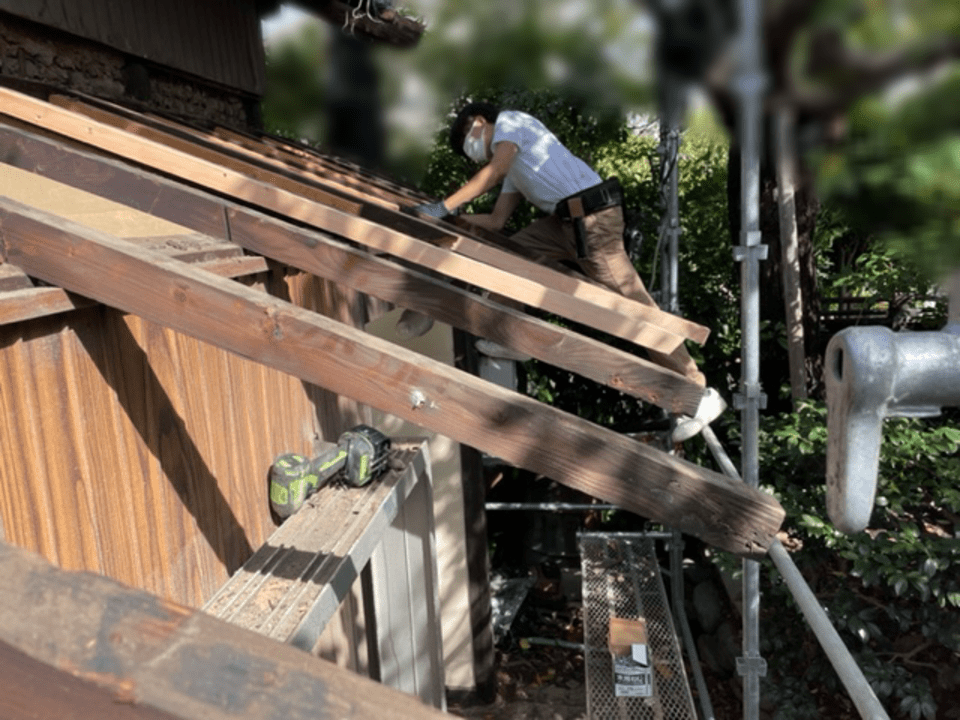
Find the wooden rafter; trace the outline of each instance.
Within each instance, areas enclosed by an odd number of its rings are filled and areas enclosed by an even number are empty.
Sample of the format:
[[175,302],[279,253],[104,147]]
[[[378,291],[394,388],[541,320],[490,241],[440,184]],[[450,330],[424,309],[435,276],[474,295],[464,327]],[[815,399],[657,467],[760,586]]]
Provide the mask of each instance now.
[[[164,142],[179,142],[167,136],[162,143],[144,137],[158,131],[138,125],[135,134],[105,123],[92,120],[10,90],[0,89],[3,113],[123,157],[134,157],[138,163],[194,184],[362,244],[377,251],[390,253],[452,278],[531,305],[667,354],[673,349],[656,344],[674,333],[702,343],[708,329],[633,301],[591,283],[579,281],[490,247],[482,250],[488,256],[482,263],[464,254],[465,248],[481,244],[457,235],[443,227],[379,207],[352,200],[343,193],[320,188],[220,155],[212,155],[209,147],[197,150],[204,158],[191,155],[194,143],[173,149]],[[488,264],[493,252],[502,252],[501,260],[510,270]],[[566,286],[561,290],[543,282],[545,274]],[[459,241],[457,254],[436,246]],[[118,124],[132,128],[130,120],[121,120]]]
[[[214,248],[229,248],[238,254],[240,247],[395,304],[421,311],[445,323],[502,343],[509,342],[531,356],[677,413],[694,413],[703,390],[680,375],[625,352],[476,295],[386,259],[373,256],[316,231],[305,230],[142,171],[17,130],[0,126],[0,144],[15,167],[102,195],[110,199],[200,231],[212,230],[230,238],[233,244],[210,245],[205,252],[211,254]],[[264,262],[263,258],[247,256],[241,262]],[[4,299],[0,297],[0,321]],[[179,260],[193,255],[180,253]]]
[[5,199],[0,201],[0,222],[6,258],[30,275],[197,338],[374,407],[582,491],[698,537],[708,543],[738,554],[755,556],[765,552],[782,523],[784,511],[773,497],[586,421],[311,312],[124,241]]
[[[292,179],[303,182],[313,176],[322,189],[336,188],[338,192],[357,201],[396,211],[427,201],[427,197],[396,185],[388,179],[340,159],[326,157],[308,148],[294,146],[278,138],[254,138],[222,127],[208,133],[166,118],[142,114],[100,99],[84,97],[79,101],[63,96],[53,96],[50,102],[89,117],[163,142],[172,137],[181,149],[196,154],[203,148],[238,157],[262,168],[283,173],[293,173]],[[507,237],[472,225],[462,217],[453,218],[455,229],[444,223],[439,225],[442,236],[431,230],[431,240],[466,256],[536,281],[550,288],[581,297],[627,315],[633,312],[649,313],[650,308],[635,303],[583,279],[557,263],[529,258],[526,250]],[[655,323],[700,344],[705,342],[709,334],[709,329],[679,317],[664,313]],[[410,230],[410,218],[394,215],[391,223],[404,225]]]
[[405,720],[449,717],[411,697],[297,649],[101,576],[61,571],[32,553],[0,544],[0,656],[0,716],[13,720],[60,717],[79,717],[109,720],[255,720],[280,717],[290,720],[342,719],[353,720]]

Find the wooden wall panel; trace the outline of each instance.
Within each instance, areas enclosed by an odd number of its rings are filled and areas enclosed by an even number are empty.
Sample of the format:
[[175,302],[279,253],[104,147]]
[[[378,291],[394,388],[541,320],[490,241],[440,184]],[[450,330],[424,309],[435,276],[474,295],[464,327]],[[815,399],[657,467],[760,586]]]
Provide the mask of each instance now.
[[127,0],[118,3],[111,0],[48,0],[42,3],[25,3],[20,0],[0,0],[0,10],[104,44],[122,52],[193,74],[252,94],[261,95],[263,91],[265,62],[254,0]]
[[[63,315],[0,328],[0,457],[0,522],[9,543],[37,551],[63,568],[98,572],[179,602],[199,607],[273,530],[266,495],[266,474],[274,456],[285,451],[310,452],[318,439],[325,439],[319,418],[346,412],[341,424],[365,415],[360,407],[340,408],[337,400],[293,378],[140,319],[100,306]],[[324,299],[315,279],[299,275],[271,281],[305,303]],[[339,427],[328,438],[339,437]]]

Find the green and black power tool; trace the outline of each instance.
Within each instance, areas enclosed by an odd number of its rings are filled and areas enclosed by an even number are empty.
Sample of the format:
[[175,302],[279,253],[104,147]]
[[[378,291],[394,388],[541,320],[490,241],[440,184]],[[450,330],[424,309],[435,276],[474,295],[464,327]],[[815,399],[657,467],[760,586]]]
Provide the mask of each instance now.
[[358,487],[366,485],[387,468],[391,440],[377,429],[364,425],[359,425],[341,435],[336,446],[312,459],[293,453],[281,454],[270,468],[270,506],[282,520],[298,511],[309,497],[340,472],[348,484]]

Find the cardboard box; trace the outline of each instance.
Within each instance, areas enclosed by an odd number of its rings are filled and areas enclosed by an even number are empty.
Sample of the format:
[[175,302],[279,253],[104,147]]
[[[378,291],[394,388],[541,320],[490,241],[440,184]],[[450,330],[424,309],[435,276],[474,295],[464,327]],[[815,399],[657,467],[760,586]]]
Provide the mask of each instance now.
[[646,625],[644,618],[634,619],[611,618],[609,630],[609,648],[612,656],[614,677],[614,696],[619,697],[651,697],[653,693],[653,678],[652,661],[647,640]]

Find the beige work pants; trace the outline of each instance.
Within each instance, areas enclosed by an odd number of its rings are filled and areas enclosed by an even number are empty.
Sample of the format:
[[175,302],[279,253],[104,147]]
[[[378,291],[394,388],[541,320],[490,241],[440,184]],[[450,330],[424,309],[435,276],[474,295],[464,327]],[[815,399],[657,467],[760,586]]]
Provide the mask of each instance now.
[[[588,277],[624,296],[648,306],[656,307],[656,303],[647,291],[624,249],[623,241],[624,221],[621,207],[611,207],[585,217],[587,258],[577,258],[575,238],[572,223],[562,221],[554,215],[539,219],[526,228],[513,235],[512,239],[530,249],[534,255],[551,260],[576,262]],[[652,361],[684,376],[703,386],[706,380],[682,344],[669,355],[648,349]]]

